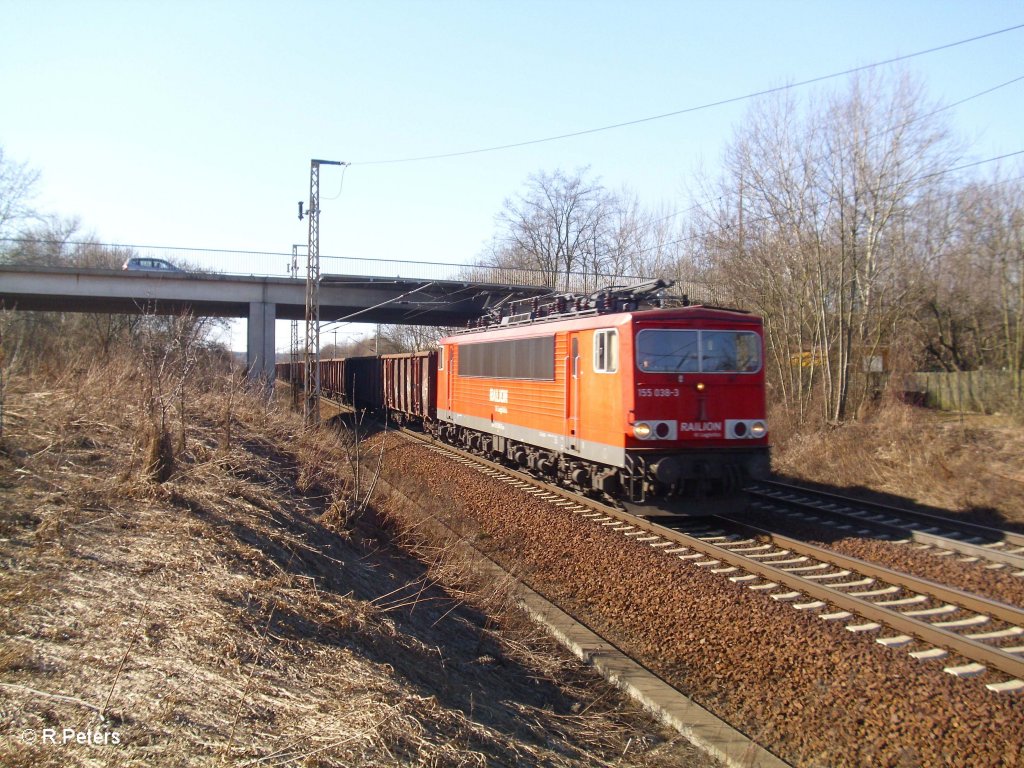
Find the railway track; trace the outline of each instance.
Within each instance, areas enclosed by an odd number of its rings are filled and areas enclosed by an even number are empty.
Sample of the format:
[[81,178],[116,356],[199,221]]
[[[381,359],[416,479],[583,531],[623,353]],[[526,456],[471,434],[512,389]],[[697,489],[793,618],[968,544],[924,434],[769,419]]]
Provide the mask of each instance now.
[[912,657],[922,660],[943,660],[953,653],[963,658],[963,662],[943,667],[945,671],[958,677],[969,677],[989,671],[1004,677],[985,686],[995,692],[1024,692],[1024,644],[1004,645],[1024,642],[1024,610],[1006,604],[840,554],[798,540],[765,531],[730,518],[716,518],[727,524],[721,529],[692,530],[686,534],[703,545],[690,548],[704,557],[693,564],[728,575],[729,580],[766,593],[773,600],[788,602],[797,610],[812,611],[825,621],[843,621],[850,632],[877,634],[876,642],[890,648],[904,648]]
[[[647,667],[642,661],[600,636],[520,581],[520,598],[522,607],[574,654],[600,671],[608,681],[639,701],[647,712],[654,715],[665,725],[673,727],[693,743],[726,765],[756,768],[786,768],[789,764],[699,704],[686,693]],[[438,441],[431,436],[404,426],[387,425],[375,420],[377,425],[396,435],[498,480],[508,483],[545,501],[581,513],[588,511],[587,500],[571,492],[556,488],[504,466]],[[358,415],[352,406],[322,396],[321,405],[326,407],[332,417]],[[483,570],[493,567],[499,579],[512,576],[486,554],[478,549],[476,554],[486,561]],[[431,522],[447,529],[447,523],[434,519]],[[404,495],[400,490],[392,486],[390,492]],[[534,594],[534,600],[522,592]]]
[[963,562],[985,561],[985,567],[996,569],[1011,568],[1014,576],[1024,578],[1024,534],[1006,531],[911,510],[853,499],[829,493],[778,482],[764,481],[747,489],[755,508],[774,513],[783,512],[804,521],[859,535],[870,535],[896,542],[914,543],[933,549],[942,556],[959,555]]
[[761,529],[732,518],[643,518],[552,486],[523,473],[435,441],[418,433],[403,431],[436,452],[631,539],[686,562],[798,610],[815,612],[822,620],[843,622],[850,633],[875,633],[877,643],[888,648],[902,649],[920,661],[941,661],[946,672],[962,679],[988,673],[987,689],[997,693],[1024,692],[1024,610],[931,581],[925,580]]
[[[943,671],[962,679],[983,674],[1000,678],[984,684],[993,693],[1024,693],[1024,609],[893,570],[721,516],[711,519],[722,527],[709,527],[706,520],[660,516],[646,519],[546,483],[527,474],[439,442],[419,432],[401,428],[400,434],[478,471],[646,545],[802,611],[814,611],[824,621],[842,621],[851,633],[877,633],[876,642],[890,649],[902,649],[921,661],[944,661]],[[943,551],[960,553],[967,562],[984,557],[992,568],[1016,567],[1024,536],[899,509],[870,504],[779,483],[763,482],[750,491],[762,508],[778,503],[810,520],[819,514],[841,519],[835,527],[868,536],[885,530],[893,541],[915,541]],[[948,522],[947,530],[933,529],[936,524]]]
[[[578,656],[595,666],[612,682],[637,697],[644,707],[729,766],[762,766],[766,768],[783,768],[789,764],[703,708],[677,687],[649,669],[640,658],[635,658],[581,624],[582,632],[567,633],[564,623],[552,618],[552,613],[563,610],[552,604],[540,610],[524,601],[528,610]],[[442,456],[534,496],[546,502],[581,515],[587,514],[592,506],[587,500],[486,459],[436,441],[430,437],[406,428],[397,428],[394,432]],[[566,621],[575,624],[578,620],[566,613]],[[523,588],[532,592],[524,582]],[[638,673],[630,672],[634,666]]]

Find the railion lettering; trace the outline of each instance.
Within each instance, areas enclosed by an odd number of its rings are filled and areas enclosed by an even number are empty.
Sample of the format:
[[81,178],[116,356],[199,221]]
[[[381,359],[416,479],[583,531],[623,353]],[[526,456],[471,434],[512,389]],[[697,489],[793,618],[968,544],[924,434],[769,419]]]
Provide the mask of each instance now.
[[708,421],[700,422],[680,422],[680,432],[721,432],[723,427],[722,422]]

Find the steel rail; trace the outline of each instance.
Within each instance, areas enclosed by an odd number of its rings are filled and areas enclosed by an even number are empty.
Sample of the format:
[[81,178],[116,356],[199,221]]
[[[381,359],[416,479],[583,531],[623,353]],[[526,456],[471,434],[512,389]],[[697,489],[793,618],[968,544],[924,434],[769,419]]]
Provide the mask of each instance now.
[[[469,452],[435,441],[428,436],[416,436],[424,443],[503,473],[545,492],[562,497],[640,530],[648,532],[764,578],[831,604],[869,620],[878,622],[937,647],[942,647],[1013,677],[1024,680],[1024,659],[995,647],[861,599],[816,582],[807,580],[786,571],[732,552],[725,548],[593,500],[585,498]],[[843,557],[807,544],[799,543],[812,556],[823,561],[830,557]],[[1001,615],[1014,616],[1014,607],[988,601]],[[1007,620],[1019,626],[1024,624],[1018,620]],[[916,577],[901,575],[912,582]],[[942,585],[934,585],[940,592]],[[978,596],[972,596],[978,600],[986,600]]]
[[[752,495],[783,504],[851,518],[861,524],[893,532],[917,542],[967,555],[1024,569],[1024,552],[1010,552],[933,533],[900,526],[890,521],[874,520],[840,510],[824,508],[793,498],[782,498],[769,491],[762,490],[757,486],[752,486],[745,491]],[[865,512],[874,512],[896,515],[933,525],[946,527],[952,531],[987,539],[994,543],[1003,543],[1010,546],[1024,547],[1024,535],[909,510],[840,496],[826,492],[764,480],[760,485],[783,488],[794,493],[805,493],[809,497],[825,498],[845,505],[855,511],[858,506]]]
[[715,559],[757,575],[870,620],[882,623],[898,631],[933,645],[955,651],[964,657],[1005,673],[1024,681],[1024,660],[1000,649],[871,603],[827,586],[803,579],[788,572],[731,552],[727,549],[660,526],[654,526],[654,532]]
[[[995,647],[872,603],[816,582],[807,580],[786,571],[733,552],[725,548],[612,508],[604,507],[601,511],[610,516],[706,555],[711,558],[736,567],[833,605],[867,619],[878,622],[937,647],[942,647],[1018,679],[1024,680],[1024,659]],[[811,545],[801,545],[814,552],[813,556],[823,560],[832,553],[815,548]]]
[[980,537],[991,542],[1002,542],[1008,545],[1024,547],[1024,534],[991,527],[911,509],[843,496],[826,491],[770,480],[766,480],[748,488],[748,492],[755,490],[758,486],[773,487],[828,499],[851,506],[861,506],[868,510],[875,510],[921,521],[929,524],[944,525],[960,532]]
[[941,549],[954,551],[966,555],[993,562],[1011,566],[1024,570],[1024,554],[1012,552],[1008,552],[939,535],[916,531],[912,531],[912,539],[916,542],[933,546]]
[[[579,508],[574,513],[591,509],[628,524],[623,515],[631,519],[631,515],[551,484],[515,469],[440,441],[428,434],[414,431],[402,426],[392,430],[394,434],[413,443],[417,443],[442,455],[446,455],[465,465],[469,465],[491,477],[511,484],[515,487],[530,486],[522,489],[543,500],[545,496],[562,499]],[[656,680],[685,697],[684,693],[674,685],[649,669],[641,659],[632,657],[622,651],[624,655],[650,674]],[[777,760],[780,765],[786,764],[758,744],[757,749],[764,750],[766,764],[775,765]],[[744,766],[752,753],[744,752]],[[654,526],[642,526],[654,533]],[[617,678],[610,678],[614,683]]]
[[900,586],[917,593],[927,595],[962,608],[1002,620],[1020,627],[1024,627],[1024,610],[1011,605],[935,582],[893,570],[883,566],[812,545],[802,541],[759,528],[748,523],[725,515],[718,515],[720,519],[726,520],[740,531],[753,535],[768,537],[778,546],[832,565],[883,581],[887,584]]
[[[878,622],[937,647],[942,647],[1018,679],[1024,680],[1024,659],[997,648],[916,619],[826,586],[794,575],[786,571],[732,552],[725,548],[574,493],[537,479],[529,475],[477,455],[435,440],[432,436],[398,428],[400,434],[414,438],[428,447],[466,459],[547,493],[601,513],[634,528],[651,533],[716,559],[870,620]],[[828,563],[827,556],[843,557],[796,541],[813,552],[813,557]],[[1014,610],[1010,605],[1004,609]]]

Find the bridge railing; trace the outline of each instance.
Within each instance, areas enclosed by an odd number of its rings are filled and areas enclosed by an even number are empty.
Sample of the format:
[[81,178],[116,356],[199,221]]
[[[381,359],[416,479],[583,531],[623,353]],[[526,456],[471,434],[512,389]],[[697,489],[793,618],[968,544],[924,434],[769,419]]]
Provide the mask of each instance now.
[[[292,252],[214,249],[127,244],[108,244],[20,238],[0,238],[0,263],[95,267],[100,265],[104,254],[121,259],[133,256],[163,259],[185,269],[229,275],[248,275],[274,277],[291,277]],[[369,277],[438,280],[517,286],[546,286],[559,293],[590,293],[613,285],[628,287],[648,282],[652,277],[585,271],[555,274],[541,270],[484,265],[471,265],[452,263],[430,263],[405,260],[344,257],[321,255],[321,275],[356,275]],[[695,303],[728,304],[727,298],[717,287],[704,283],[688,282],[674,286],[670,293],[678,295],[686,294]],[[305,279],[306,266],[305,245],[297,256],[299,279]]]

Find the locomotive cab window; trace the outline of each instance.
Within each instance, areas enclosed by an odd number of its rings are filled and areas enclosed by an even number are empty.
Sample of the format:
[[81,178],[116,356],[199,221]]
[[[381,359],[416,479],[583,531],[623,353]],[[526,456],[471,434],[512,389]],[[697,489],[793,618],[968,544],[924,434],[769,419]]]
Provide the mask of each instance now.
[[596,331],[594,335],[594,371],[601,373],[615,373],[618,368],[618,335],[615,329]]
[[439,347],[437,359],[438,361],[438,370],[442,372],[445,368],[445,353],[446,349],[443,345]]
[[745,373],[756,372],[760,367],[760,344],[756,334],[730,331],[701,331],[701,367],[703,372],[736,372]]
[[697,331],[685,330],[642,330],[637,334],[636,349],[636,361],[640,370],[653,373],[662,372],[682,373],[699,371],[699,340]]
[[637,333],[636,348],[636,364],[641,371],[656,373],[689,373],[702,372],[755,373],[761,369],[761,344],[757,333],[742,331],[714,331],[646,329]]

